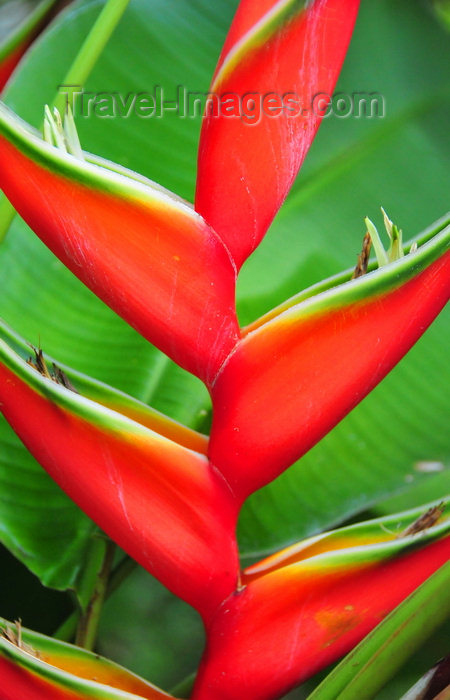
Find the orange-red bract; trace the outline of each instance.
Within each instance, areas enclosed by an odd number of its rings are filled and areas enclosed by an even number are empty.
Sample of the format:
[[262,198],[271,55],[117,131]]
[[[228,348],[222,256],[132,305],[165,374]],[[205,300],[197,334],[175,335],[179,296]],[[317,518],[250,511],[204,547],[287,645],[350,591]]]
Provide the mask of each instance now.
[[193,700],[274,700],[350,650],[397,605],[449,559],[450,553],[450,535],[441,540],[391,560],[351,564],[335,567],[310,563],[294,564],[251,580],[248,585],[231,596],[218,611],[208,630],[208,645],[193,695]]
[[[213,387],[214,418],[210,442],[210,459],[223,473],[240,500],[273,479],[307,451],[356,405],[393,367],[419,338],[448,300],[450,281],[450,253],[446,252],[417,276],[405,282],[387,291],[382,289],[369,290],[367,297],[340,304],[324,302],[318,309],[309,310],[314,298],[290,308],[252,330],[242,339],[220,373]],[[369,282],[369,278],[354,281],[355,289]],[[373,273],[374,282],[382,270]]]
[[143,679],[99,655],[39,634],[0,619],[0,700],[140,700],[166,700],[172,697]]
[[243,0],[240,4],[223,49],[210,90],[214,95],[206,109],[199,150],[196,208],[212,226],[228,247],[238,268],[259,243],[288,192],[309,148],[320,123],[327,97],[333,91],[351,36],[360,0],[316,0],[310,3]]
[[[28,375],[20,376],[22,369],[18,360],[18,369],[12,370],[0,362],[0,398],[3,414],[34,456],[62,488],[95,522],[136,560],[175,593],[195,607],[207,618],[224,597],[235,588],[238,572],[237,552],[234,532],[237,509],[227,485],[219,473],[211,469],[205,456],[192,451],[92,402],[80,397],[42,377],[33,369],[26,368]],[[33,374],[38,385],[32,386]]]
[[0,185],[19,213],[52,251],[93,291],[143,335],[182,366],[208,382],[212,380],[236,341],[239,334],[235,311],[235,269],[224,246],[207,223],[187,205],[168,193],[67,155],[27,134],[3,107],[1,113],[8,136],[0,136]]

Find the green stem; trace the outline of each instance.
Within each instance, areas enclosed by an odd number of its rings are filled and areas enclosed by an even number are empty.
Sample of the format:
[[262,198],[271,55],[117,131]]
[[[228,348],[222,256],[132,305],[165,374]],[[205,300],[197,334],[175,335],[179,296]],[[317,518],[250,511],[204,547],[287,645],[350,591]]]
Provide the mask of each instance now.
[[[85,84],[107,43],[125,11],[130,1],[131,0],[108,0],[97,19],[65,77],[61,84],[67,86],[73,86],[72,94],[79,90]],[[58,93],[52,105],[62,112],[64,111],[67,98],[66,94]]]
[[[137,566],[136,562],[129,557],[127,555],[113,570],[109,579],[105,595],[105,601],[117,590],[125,579],[134,571]],[[64,641],[71,641],[75,637],[80,615],[79,611],[75,610],[60,626],[53,635],[54,638]]]
[[[86,82],[108,41],[131,0],[107,0],[107,1],[81,47],[74,61],[65,76],[60,85],[73,86],[73,92],[79,91]],[[0,203],[0,243],[2,242],[16,214],[15,209],[4,196]],[[52,105],[63,111],[67,100],[70,99],[68,94],[59,92],[55,97]]]
[[189,698],[191,694],[197,674],[193,672],[178,684],[170,691],[172,696],[179,698]]
[[89,650],[93,649],[95,644],[102,607],[105,599],[108,582],[115,551],[115,544],[111,541],[107,543],[102,566],[97,578],[93,591],[85,612],[82,615],[78,624],[76,636],[76,644],[79,646]]
[[78,610],[74,610],[71,614],[57,629],[53,634],[53,638],[60,640],[60,641],[71,642],[75,637],[79,619],[80,617],[80,613]]
[[6,235],[16,214],[16,212],[14,208],[10,202],[3,193],[0,193],[0,243],[2,242]]
[[108,586],[107,593],[107,597],[108,597],[117,590],[126,578],[137,568],[138,564],[134,560],[127,556],[117,565],[112,573],[110,581]]
[[16,212],[14,208],[10,202],[5,195],[1,194],[0,209],[0,243],[3,241],[14,219]]

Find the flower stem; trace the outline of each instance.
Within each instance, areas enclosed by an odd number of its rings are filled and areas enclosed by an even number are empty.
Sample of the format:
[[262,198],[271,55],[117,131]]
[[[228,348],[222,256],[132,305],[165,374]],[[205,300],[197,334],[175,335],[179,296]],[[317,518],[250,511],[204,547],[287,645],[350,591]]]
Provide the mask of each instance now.
[[182,698],[189,698],[193,688],[196,676],[196,672],[193,672],[184,679],[171,690],[171,694],[175,697]]
[[0,243],[2,242],[16,214],[16,212],[14,208],[10,202],[3,193],[0,193]]
[[101,610],[105,599],[108,581],[114,557],[116,546],[113,542],[109,541],[106,546],[104,559],[100,570],[97,576],[91,596],[85,611],[81,616],[78,625],[76,635],[76,644],[81,647],[90,650],[94,649],[100,618]]
[[[125,558],[114,568],[108,581],[107,588],[105,594],[104,600],[107,600],[112,594],[130,574],[134,571],[137,566],[136,562],[126,555]],[[75,637],[80,616],[79,610],[75,610],[60,626],[53,635],[54,638],[64,641],[71,641]]]
[[[85,84],[107,43],[125,11],[130,1],[131,0],[108,0],[98,17],[65,77],[62,82],[63,85],[74,86],[75,91]],[[52,105],[62,112],[64,111],[65,103],[67,98],[66,94],[58,93]]]

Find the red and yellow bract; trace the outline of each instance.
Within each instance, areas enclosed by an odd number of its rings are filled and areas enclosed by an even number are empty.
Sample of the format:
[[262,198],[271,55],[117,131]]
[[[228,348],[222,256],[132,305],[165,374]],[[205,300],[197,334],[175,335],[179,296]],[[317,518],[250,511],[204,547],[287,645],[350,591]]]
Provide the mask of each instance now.
[[[286,195],[319,126],[321,116],[312,103],[314,95],[333,91],[355,22],[358,0],[241,0],[210,87],[213,94],[296,96],[304,109],[296,117],[268,102],[256,121],[206,112],[201,138],[195,209],[172,193],[130,171],[88,154],[79,159],[49,144],[0,104],[0,186],[37,235],[87,286],[172,359],[204,381],[213,397],[213,424],[210,440],[111,391],[80,396],[37,372],[0,341],[0,399],[4,415],[39,462],[79,506],[144,567],[202,614],[209,640],[193,696],[197,700],[271,700],[350,649],[397,604],[443,564],[449,555],[448,516],[418,536],[392,537],[377,524],[335,533],[293,547],[240,573],[235,531],[240,506],[248,495],[273,479],[320,439],[390,371],[438,314],[449,296],[449,231],[442,226],[414,252],[352,281],[349,274],[292,298],[246,328],[239,328],[235,305],[236,271],[261,240]],[[9,700],[18,689],[31,700],[98,697],[71,682],[62,686],[55,655],[47,665],[30,668],[1,641],[0,656]],[[122,698],[112,680],[105,697]],[[149,698],[166,696],[152,689]]]

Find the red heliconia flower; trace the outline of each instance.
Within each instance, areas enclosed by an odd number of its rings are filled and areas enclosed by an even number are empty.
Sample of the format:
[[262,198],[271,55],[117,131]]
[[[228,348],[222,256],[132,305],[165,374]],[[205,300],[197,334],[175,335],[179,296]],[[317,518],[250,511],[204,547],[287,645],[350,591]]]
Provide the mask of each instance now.
[[19,212],[42,239],[80,279],[146,337],[185,368],[207,380],[213,378],[235,344],[239,333],[234,304],[236,274],[228,252],[214,231],[187,203],[161,187],[124,169],[86,154],[82,160],[49,145],[19,122],[5,107],[0,106],[0,155],[2,164],[1,187]]
[[[223,48],[210,88],[212,93],[224,96],[221,112],[212,100],[203,125],[199,150],[196,208],[215,230],[230,251],[238,269],[260,242],[287,194],[307,153],[321,120],[322,112],[318,109],[315,98],[319,95],[331,95],[338,77],[351,36],[360,0],[331,0],[308,2],[304,0],[244,0],[239,6]],[[239,118],[233,118],[235,106],[231,95],[239,96],[242,113]],[[245,115],[255,113],[254,119]]]
[[360,524],[315,537],[288,548],[245,570],[238,590],[222,603],[208,629],[208,644],[192,696],[192,700],[270,700],[281,696],[350,650],[397,605],[450,558],[450,509],[434,527],[414,534],[414,518],[423,514],[423,509]]
[[90,517],[138,562],[178,595],[197,608],[206,619],[217,606],[236,586],[238,573],[237,546],[233,535],[238,509],[222,474],[211,468],[205,454],[207,443],[205,437],[173,421],[132,399],[94,382],[83,387],[83,396],[40,374],[0,339],[0,392],[3,414],[31,452],[55,480]]
[[[448,515],[422,533],[397,538],[373,522],[306,541],[240,573],[235,531],[240,506],[249,494],[272,480],[319,440],[385,376],[417,340],[448,300],[450,283],[450,228],[441,222],[405,255],[396,228],[386,219],[392,242],[389,256],[382,251],[369,221],[381,266],[354,280],[349,271],[304,291],[243,329],[238,324],[235,303],[236,272],[261,240],[294,179],[321,121],[313,95],[332,93],[350,39],[358,7],[358,0],[241,0],[214,75],[201,137],[195,208],[164,188],[118,165],[81,151],[68,114],[66,130],[47,112],[45,140],[0,103],[0,187],[36,234],[84,283],[151,342],[207,384],[214,408],[210,440],[112,389],[78,376],[78,393],[39,362],[28,364],[8,344],[0,340],[0,403],[3,414],[38,461],[81,508],[143,566],[202,614],[209,642],[193,696],[197,700],[270,700],[344,653],[445,561],[449,554]],[[49,678],[50,670],[3,651],[0,660],[11,686]],[[49,693],[37,683],[30,699],[95,697],[65,686]],[[57,685],[62,677],[60,671],[51,671]]]
[[442,230],[413,253],[363,277],[323,289],[321,284],[291,299],[245,329],[241,340],[222,368],[212,388],[214,414],[209,453],[211,461],[221,470],[240,501],[273,479],[309,449],[366,396],[405,354],[434,319],[448,300],[450,288],[450,228],[442,226]]
[[13,625],[8,623],[0,618],[0,673],[1,685],[0,690],[2,700],[166,700],[173,697],[121,667],[97,655],[75,646],[61,642],[22,628],[19,624]]

